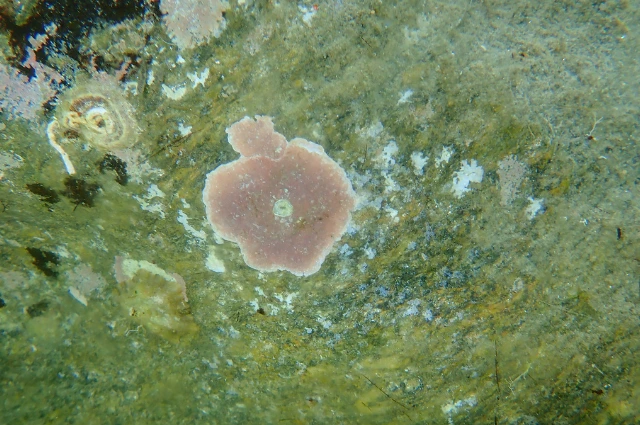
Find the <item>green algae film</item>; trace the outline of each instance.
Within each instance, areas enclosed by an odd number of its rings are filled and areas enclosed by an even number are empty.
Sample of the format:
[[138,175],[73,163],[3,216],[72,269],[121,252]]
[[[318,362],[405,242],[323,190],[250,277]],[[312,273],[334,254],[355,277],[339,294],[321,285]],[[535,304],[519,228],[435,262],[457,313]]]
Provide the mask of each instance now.
[[[584,423],[632,424],[638,421],[638,322],[636,161],[638,133],[637,73],[631,59],[638,49],[638,7],[631,2],[557,3],[405,2],[396,4],[341,2],[298,5],[251,2],[231,5],[226,14],[227,27],[218,39],[191,51],[176,51],[160,19],[147,21],[135,6],[116,29],[112,17],[68,41],[113,76],[130,57],[125,83],[141,131],[135,148],[119,159],[126,163],[127,185],[116,182],[117,170],[100,165],[107,154],[79,136],[65,146],[82,180],[99,186],[91,208],[65,195],[67,174],[58,154],[49,146],[43,123],[7,119],[0,126],[2,161],[0,188],[0,360],[3,365],[0,422],[19,423],[158,423]],[[225,141],[225,128],[247,114],[275,116],[278,132],[314,140],[345,169],[362,204],[353,214],[353,224],[316,274],[302,278],[279,272],[260,274],[246,266],[236,245],[218,242],[207,229],[200,197],[205,173],[238,157]],[[145,296],[125,292],[113,273],[115,255],[142,260],[185,277],[189,310],[175,310],[184,323],[184,340],[129,315],[131,302],[146,308],[158,279],[143,272],[135,279]],[[511,156],[528,169],[505,207],[500,163]],[[458,199],[451,188],[464,160],[483,169],[483,179]],[[46,49],[38,58],[72,78],[73,68],[90,69],[83,55],[56,55]],[[6,27],[0,40],[3,63],[24,55],[25,35]],[[185,96],[175,101],[165,96],[162,85],[185,88]],[[58,194],[58,202],[29,190],[36,183]],[[210,251],[224,264],[224,273],[206,268]],[[27,248],[33,251],[55,275],[44,274]],[[531,219],[529,197],[545,202]],[[112,43],[124,33],[135,50]],[[195,84],[187,75],[203,76],[206,67],[210,74],[204,83]],[[66,12],[57,7],[35,17]]]

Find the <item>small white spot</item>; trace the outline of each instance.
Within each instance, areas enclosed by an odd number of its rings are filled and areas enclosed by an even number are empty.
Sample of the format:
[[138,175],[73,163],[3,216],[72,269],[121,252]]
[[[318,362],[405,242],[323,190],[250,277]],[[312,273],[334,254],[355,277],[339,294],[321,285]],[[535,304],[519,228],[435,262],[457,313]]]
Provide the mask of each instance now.
[[134,195],[133,197],[140,205],[142,210],[159,214],[161,218],[165,218],[164,207],[160,202],[152,203],[151,200],[155,198],[164,198],[165,194],[159,189],[157,185],[153,184],[149,187],[146,195],[140,196]]
[[413,299],[409,301],[408,300],[407,306],[408,306],[403,313],[403,317],[413,316],[418,314],[419,313],[418,308],[421,302],[421,300],[417,299]]
[[377,252],[374,248],[368,247],[364,249],[365,256],[370,260],[371,260],[374,258],[375,258]]
[[160,276],[167,281],[175,283],[178,282],[175,277],[171,275],[161,268],[154,264],[144,260],[140,260],[140,261],[127,258],[122,261],[122,271],[125,276],[130,279],[140,270],[145,270],[153,274]]
[[359,130],[358,133],[362,136],[372,138],[377,138],[382,132],[384,128],[382,122],[378,121],[372,124],[367,128]]
[[276,316],[279,314],[280,310],[280,308],[272,304],[267,304],[268,309],[269,307],[270,315],[272,316]]
[[452,423],[451,416],[458,413],[463,406],[474,407],[477,405],[477,399],[475,395],[473,395],[468,398],[463,400],[459,400],[455,402],[451,402],[442,406],[441,409],[444,414],[449,417],[449,422]]
[[396,223],[399,222],[398,212],[399,211],[388,206],[384,208],[384,209],[392,220]]
[[412,164],[414,168],[414,174],[418,175],[420,176],[424,174],[424,168],[427,163],[429,158],[428,156],[424,156],[422,152],[415,151],[411,154],[411,158]]
[[185,95],[187,90],[185,85],[169,86],[165,84],[162,84],[162,90],[164,95],[168,98],[173,100],[177,100],[181,98]]
[[344,256],[345,257],[349,257],[353,252],[353,251],[348,244],[345,243],[345,244],[340,247],[339,251],[340,255]]
[[192,81],[193,85],[192,84],[192,88],[196,88],[198,85],[202,85],[203,88],[205,83],[209,76],[209,68],[205,68],[203,71],[198,74],[197,72],[191,73],[187,73],[187,78]]
[[312,19],[316,13],[316,10],[312,7],[307,7],[302,5],[298,5],[299,9],[303,14],[302,19],[304,23],[308,26],[311,26],[311,23]]
[[138,83],[135,81],[129,81],[125,83],[124,84],[124,90],[129,93],[130,93],[134,96],[138,96]]
[[384,171],[383,170],[382,175],[385,181],[385,184],[384,193],[388,193],[398,191],[401,189],[400,185],[394,180],[388,172]]
[[444,164],[448,163],[452,156],[454,152],[454,148],[450,147],[443,146],[440,156],[435,159],[435,163],[436,167],[440,168],[442,164]]
[[331,320],[330,320],[326,318],[321,315],[319,315],[316,319],[316,321],[322,325],[324,329],[328,329],[331,328],[332,324]]
[[542,198],[537,199],[532,197],[527,197],[530,203],[525,210],[525,214],[526,214],[529,220],[531,220],[536,217],[539,213],[544,212],[544,199]]
[[209,247],[209,252],[207,256],[205,266],[210,270],[217,273],[222,273],[226,271],[223,261],[216,256],[213,246]]
[[397,103],[397,105],[407,103],[413,94],[414,93],[413,90],[409,89],[402,93],[401,92],[401,96]]
[[72,258],[72,256],[71,254],[65,246],[61,245],[57,246],[56,245],[55,251],[60,257],[67,258]]
[[430,322],[433,320],[433,313],[430,309],[426,309],[423,314],[425,321]]
[[293,206],[288,199],[278,199],[274,204],[273,208],[273,212],[275,216],[284,218],[289,217],[293,214]]
[[148,72],[146,82],[147,85],[151,85],[154,83],[155,79],[154,73],[152,69],[151,68]]
[[274,294],[274,296],[277,300],[285,304],[285,308],[290,312],[293,312],[293,303],[292,305],[293,300],[297,295],[297,293],[285,293],[284,295],[279,293]]
[[165,193],[160,190],[158,186],[155,184],[151,184],[148,189],[148,193],[145,197],[146,199],[150,199],[155,197],[159,197],[163,198],[165,197]]
[[183,122],[179,122],[178,125],[178,130],[181,136],[184,137],[185,137],[191,134],[192,132],[192,126],[185,126]]
[[453,186],[451,190],[457,198],[461,198],[466,192],[470,191],[469,184],[473,182],[478,183],[482,182],[484,172],[482,168],[478,165],[476,160],[472,159],[469,163],[465,160],[462,161],[460,170],[456,171],[453,180]]
[[182,224],[186,231],[193,236],[198,239],[203,241],[206,240],[206,232],[203,230],[198,231],[192,226],[188,222],[189,218],[182,210],[178,210],[178,214],[177,221]]
[[240,332],[237,330],[232,326],[230,326],[229,331],[229,336],[234,339],[236,339],[240,337]]
[[382,168],[387,169],[391,167],[396,164],[395,157],[399,150],[397,144],[394,140],[390,140],[381,153],[381,154],[376,157],[376,161],[380,164]]
[[73,287],[69,287],[69,292],[71,296],[86,307],[88,304],[88,302],[85,296],[81,294],[79,290],[77,288]]

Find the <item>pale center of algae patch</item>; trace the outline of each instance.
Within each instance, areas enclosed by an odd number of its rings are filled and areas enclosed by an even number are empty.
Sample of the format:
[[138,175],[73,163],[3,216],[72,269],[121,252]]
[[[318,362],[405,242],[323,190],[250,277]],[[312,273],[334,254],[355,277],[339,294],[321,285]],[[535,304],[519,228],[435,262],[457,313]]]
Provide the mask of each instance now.
[[273,212],[275,216],[286,218],[286,217],[290,217],[293,213],[293,206],[289,200],[285,199],[280,199],[275,202],[273,209]]

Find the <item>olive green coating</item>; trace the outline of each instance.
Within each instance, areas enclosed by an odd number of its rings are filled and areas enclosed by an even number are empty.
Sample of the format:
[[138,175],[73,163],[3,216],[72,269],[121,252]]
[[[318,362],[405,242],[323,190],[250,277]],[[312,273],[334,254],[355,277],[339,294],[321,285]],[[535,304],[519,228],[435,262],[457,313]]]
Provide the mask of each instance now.
[[[138,160],[127,163],[128,183],[116,182],[118,165],[76,139],[65,145],[84,184],[68,181],[60,156],[48,144],[44,128],[53,115],[43,115],[41,122],[0,121],[0,152],[20,155],[23,165],[0,171],[0,423],[17,424],[632,424],[640,422],[639,239],[638,204],[640,109],[637,53],[640,49],[640,8],[632,1],[320,1],[313,16],[313,3],[250,1],[230,4],[222,37],[192,50],[177,52],[159,23],[130,22],[127,30],[149,37],[126,77],[138,127]],[[304,278],[281,272],[260,274],[244,264],[237,245],[217,242],[207,224],[201,198],[206,173],[238,157],[226,141],[225,129],[246,115],[273,116],[278,133],[316,142],[345,169],[361,202],[347,231],[317,273]],[[169,308],[183,324],[172,332],[131,315],[132,301],[113,273],[116,255],[147,262],[185,279],[188,304]],[[526,173],[510,205],[502,205],[498,163],[510,155],[526,166]],[[183,302],[174,287],[169,294],[156,275],[139,274],[134,300],[154,293],[150,302]],[[484,170],[483,180],[458,199],[450,189],[462,162],[474,159]],[[105,27],[96,30],[83,42],[91,52],[107,51],[111,74],[130,52],[118,54]],[[98,287],[86,293],[86,307],[68,291],[90,281]],[[182,99],[171,100],[163,94],[162,84],[188,88]],[[224,264],[225,272],[213,272],[205,266],[211,253]],[[429,158],[420,176],[410,157],[415,152]],[[208,67],[207,81],[194,87],[187,74],[202,73]],[[389,164],[382,152],[393,139],[398,149]],[[542,202],[543,209],[528,217],[529,197]],[[436,167],[445,146],[454,154]],[[62,54],[50,63],[70,64]],[[192,127],[189,135],[179,132],[179,125]]]

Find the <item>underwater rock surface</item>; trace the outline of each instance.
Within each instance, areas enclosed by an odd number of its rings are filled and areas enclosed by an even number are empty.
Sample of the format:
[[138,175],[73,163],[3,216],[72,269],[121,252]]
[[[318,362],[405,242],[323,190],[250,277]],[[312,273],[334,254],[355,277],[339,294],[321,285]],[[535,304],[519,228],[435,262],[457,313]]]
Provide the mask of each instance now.
[[[235,2],[112,0],[81,2],[66,0],[0,3],[0,201],[0,424],[381,424],[640,424],[639,226],[640,90],[637,58],[640,47],[640,4],[628,1],[419,1]],[[202,201],[206,174],[240,163],[214,191],[233,194],[250,174],[282,192],[258,191],[259,206],[246,192],[231,218],[247,223],[240,233],[215,234]],[[336,188],[345,201],[341,218],[316,234],[304,232],[326,219],[323,214],[297,215],[321,194],[323,199],[313,208],[330,214]],[[292,171],[310,198],[298,205],[282,176]],[[316,170],[323,151],[343,185],[324,185],[327,169]],[[130,133],[117,131],[115,105],[127,105]],[[249,239],[258,265],[250,268],[238,243]],[[97,92],[101,103],[72,102]],[[121,257],[120,272],[114,276],[114,256]],[[208,12],[192,17],[190,4]],[[239,140],[246,127],[257,137]],[[251,214],[266,226],[252,228]],[[306,140],[287,142],[282,134]],[[311,257],[295,250],[309,246]],[[109,87],[95,76],[109,76]],[[267,254],[255,253],[267,242]]]

